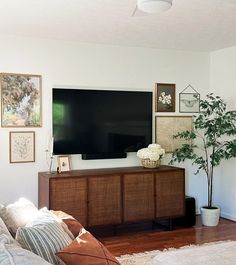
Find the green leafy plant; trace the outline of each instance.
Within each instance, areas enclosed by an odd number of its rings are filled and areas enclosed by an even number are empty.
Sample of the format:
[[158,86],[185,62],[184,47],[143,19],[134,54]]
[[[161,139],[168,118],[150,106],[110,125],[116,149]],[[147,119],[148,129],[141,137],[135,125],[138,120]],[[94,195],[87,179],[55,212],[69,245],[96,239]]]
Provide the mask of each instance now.
[[208,203],[207,208],[213,208],[212,203],[213,186],[214,168],[219,165],[220,165],[221,161],[236,157],[236,138],[232,137],[236,135],[236,111],[226,111],[226,103],[218,96],[214,96],[212,93],[207,95],[205,100],[200,100],[200,114],[194,117],[192,131],[185,131],[177,133],[173,138],[188,140],[189,144],[184,144],[172,154],[171,165],[175,162],[182,162],[188,159],[192,160],[192,164],[197,165],[196,175],[202,169],[206,174],[208,186]]

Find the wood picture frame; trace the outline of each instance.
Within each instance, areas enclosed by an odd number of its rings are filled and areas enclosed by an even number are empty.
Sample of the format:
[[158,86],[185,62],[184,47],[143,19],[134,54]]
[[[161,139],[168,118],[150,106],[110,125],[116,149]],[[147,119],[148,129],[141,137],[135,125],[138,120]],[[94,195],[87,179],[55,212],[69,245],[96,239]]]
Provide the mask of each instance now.
[[159,144],[164,148],[166,153],[171,153],[182,146],[182,144],[186,143],[190,143],[190,141],[186,141],[181,139],[174,139],[173,136],[179,132],[188,130],[191,131],[193,127],[192,128],[192,124],[193,116],[156,116],[155,119],[155,142]]
[[20,163],[35,162],[35,132],[33,131],[13,131],[9,132],[9,159],[10,163]]
[[176,85],[175,84],[161,83],[156,83],[155,86],[155,112],[175,112],[175,89]]
[[59,156],[57,157],[58,165],[58,171],[59,173],[63,172],[67,172],[71,171],[70,161],[70,157],[68,156]]
[[200,112],[200,94],[198,93],[187,93],[183,92],[179,94],[179,112],[182,113],[196,113]]
[[0,76],[1,98],[1,127],[42,127],[42,79],[41,75],[22,74],[8,73],[1,73]]

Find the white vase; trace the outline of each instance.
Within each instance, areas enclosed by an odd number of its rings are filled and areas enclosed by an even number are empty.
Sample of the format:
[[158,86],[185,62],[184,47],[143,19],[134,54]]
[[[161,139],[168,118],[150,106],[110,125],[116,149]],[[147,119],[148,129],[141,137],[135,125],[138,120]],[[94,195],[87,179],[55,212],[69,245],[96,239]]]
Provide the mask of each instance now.
[[206,226],[217,226],[219,221],[220,213],[220,209],[219,207],[215,207],[211,209],[210,209],[206,207],[202,207],[201,210],[201,214],[202,224]]

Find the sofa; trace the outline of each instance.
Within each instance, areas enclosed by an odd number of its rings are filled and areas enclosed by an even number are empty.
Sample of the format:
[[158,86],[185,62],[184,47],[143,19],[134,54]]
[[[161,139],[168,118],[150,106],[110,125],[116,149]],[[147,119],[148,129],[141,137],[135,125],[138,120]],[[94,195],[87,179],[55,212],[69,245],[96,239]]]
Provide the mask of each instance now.
[[47,265],[51,264],[58,265],[75,265],[79,264],[88,265],[113,265],[120,264],[114,256],[108,251],[104,245],[100,242],[80,224],[78,220],[67,214],[61,211],[50,211],[45,208],[39,210],[29,201],[25,199],[20,199],[14,203],[7,205],[0,205],[0,265]]

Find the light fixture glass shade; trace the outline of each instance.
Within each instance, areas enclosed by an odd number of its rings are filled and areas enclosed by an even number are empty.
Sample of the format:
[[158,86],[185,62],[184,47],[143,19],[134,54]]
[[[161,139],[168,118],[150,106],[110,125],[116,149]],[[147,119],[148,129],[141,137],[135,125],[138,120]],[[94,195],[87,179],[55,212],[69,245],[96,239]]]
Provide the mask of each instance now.
[[160,13],[165,11],[169,9],[172,5],[172,0],[137,0],[137,5],[138,9],[144,12],[149,13]]

